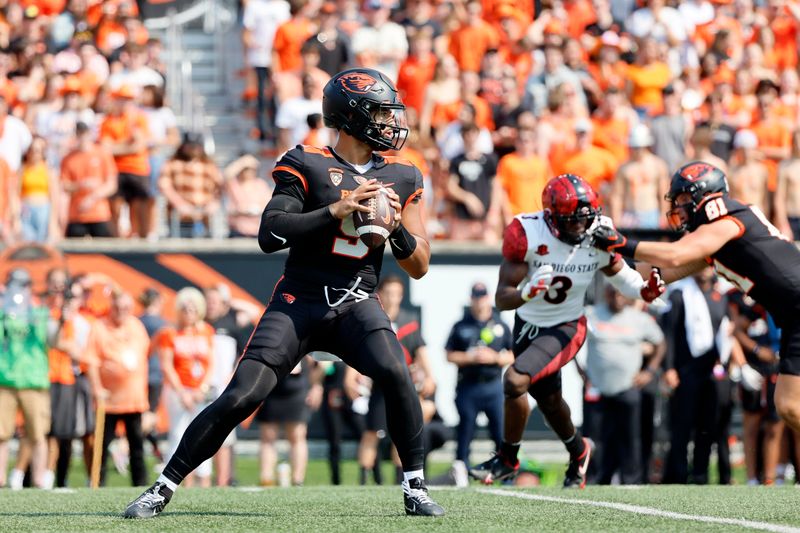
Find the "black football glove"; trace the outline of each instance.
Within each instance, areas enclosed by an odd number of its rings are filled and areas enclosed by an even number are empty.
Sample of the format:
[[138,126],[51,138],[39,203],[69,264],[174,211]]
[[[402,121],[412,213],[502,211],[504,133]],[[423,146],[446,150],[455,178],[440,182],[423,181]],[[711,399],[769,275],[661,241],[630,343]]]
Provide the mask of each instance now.
[[594,247],[609,253],[619,253],[624,256],[632,258],[638,241],[625,237],[614,225],[610,217],[600,215],[590,231]]

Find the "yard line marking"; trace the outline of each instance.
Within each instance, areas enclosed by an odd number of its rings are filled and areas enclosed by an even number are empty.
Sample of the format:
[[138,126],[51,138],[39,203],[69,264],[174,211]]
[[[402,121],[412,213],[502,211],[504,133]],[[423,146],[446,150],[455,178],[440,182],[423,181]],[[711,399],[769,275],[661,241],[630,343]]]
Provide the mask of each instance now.
[[752,529],[782,533],[800,533],[800,528],[782,525],[739,519],[685,514],[648,507],[614,502],[555,497],[535,494],[523,493],[500,489],[478,489],[478,492],[500,496],[531,500],[581,505],[612,509],[630,513],[668,518],[678,520],[695,521],[699,522],[738,526]]

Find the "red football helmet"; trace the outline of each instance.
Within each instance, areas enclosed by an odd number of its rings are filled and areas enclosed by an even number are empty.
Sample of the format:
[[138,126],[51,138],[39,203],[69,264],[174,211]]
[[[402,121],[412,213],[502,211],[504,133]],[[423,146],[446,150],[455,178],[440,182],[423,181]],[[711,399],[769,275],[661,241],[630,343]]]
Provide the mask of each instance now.
[[581,177],[571,174],[562,174],[551,179],[544,188],[542,198],[546,222],[554,236],[565,243],[573,245],[580,244],[584,239],[587,231],[601,211],[597,194],[591,186]]

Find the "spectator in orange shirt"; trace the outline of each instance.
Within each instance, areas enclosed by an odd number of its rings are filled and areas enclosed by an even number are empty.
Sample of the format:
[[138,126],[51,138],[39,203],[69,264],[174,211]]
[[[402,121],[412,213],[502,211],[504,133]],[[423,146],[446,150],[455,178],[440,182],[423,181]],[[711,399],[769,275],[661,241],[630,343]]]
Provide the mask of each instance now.
[[437,60],[432,51],[433,42],[430,33],[423,30],[415,33],[410,39],[410,54],[401,64],[396,85],[404,104],[409,108],[415,109],[418,113],[422,111],[427,88],[434,75]]
[[[195,288],[187,287],[177,293],[175,303],[178,316],[175,328],[165,328],[160,334],[157,341],[165,380],[165,398],[170,420],[169,443],[170,448],[169,457],[173,455],[183,434],[191,421],[207,405],[210,392],[209,383],[213,374],[213,344],[214,328],[203,320],[205,316],[206,304],[203,294]],[[203,463],[183,481],[185,485],[191,487],[195,473],[199,479],[201,486],[208,488],[211,484],[211,459]]]
[[[523,114],[519,117],[515,147],[515,151],[501,158],[498,164],[497,173],[497,178],[504,193],[503,204],[503,212],[513,217],[521,213],[539,212],[542,208],[541,198],[544,187],[552,175],[548,161],[537,154],[537,135],[535,121],[530,113],[526,111],[527,119]],[[504,215],[504,223],[508,221]]]
[[19,230],[19,212],[20,208],[19,203],[20,198],[16,175],[11,169],[3,157],[0,157],[0,194],[0,227],[0,241],[8,245],[12,245],[17,239]]
[[776,67],[780,70],[787,68],[796,68],[798,61],[798,20],[800,20],[800,8],[795,1],[786,1],[784,2],[770,2],[769,6],[771,23],[770,27],[775,38],[774,50],[776,54]]
[[453,55],[462,71],[480,72],[482,58],[489,48],[497,48],[499,44],[499,36],[495,28],[482,18],[483,10],[480,0],[470,0],[466,5],[466,19],[459,28],[450,35],[449,53]]
[[305,0],[290,0],[290,7],[291,18],[279,26],[276,31],[273,44],[273,64],[277,72],[297,70],[301,68],[301,49],[303,45],[317,30],[316,24],[309,19],[309,11],[316,8],[316,4]]
[[110,111],[101,124],[99,136],[102,145],[113,154],[119,176],[118,190],[111,203],[114,235],[119,235],[119,217],[122,204],[128,203],[130,210],[130,220],[132,233],[144,239],[150,233],[151,225],[148,201],[152,196],[150,189],[150,168],[148,146],[149,133],[146,116],[136,107],[134,91],[129,87],[124,86],[112,94]]
[[89,126],[79,121],[75,132],[77,147],[64,158],[61,165],[61,180],[63,189],[69,196],[69,202],[66,237],[111,237],[111,210],[108,198],[117,191],[117,173],[113,157],[107,150],[94,142]]
[[621,92],[616,87],[609,87],[605,93],[592,117],[593,129],[593,144],[607,150],[613,154],[620,164],[628,158],[628,136],[631,128],[631,124],[636,122],[636,116]]
[[127,293],[117,290],[112,295],[110,315],[96,323],[90,348],[92,356],[92,372],[98,397],[105,401],[105,414],[101,475],[101,485],[105,485],[108,448],[115,435],[118,422],[123,422],[129,447],[132,486],[146,485],[147,479],[144,458],[144,438],[142,428],[142,415],[148,408],[148,390],[147,386],[149,349],[150,339],[142,323],[133,314],[133,300]]
[[582,117],[575,122],[574,129],[576,136],[576,152],[567,158],[563,166],[563,172],[577,175],[582,177],[603,197],[607,196],[619,164],[613,155],[605,149],[592,145],[592,122]]
[[619,90],[624,90],[626,81],[627,66],[620,58],[621,40],[618,34],[610,31],[605,31],[600,38],[600,47],[597,56],[597,60],[593,62],[589,65],[589,72],[600,90],[604,92],[613,87]]
[[475,110],[475,123],[480,127],[489,130],[494,130],[494,125],[491,108],[485,99],[478,95],[480,88],[480,77],[476,72],[468,71],[461,72],[460,98],[453,102],[446,104],[437,104],[434,109],[432,123],[433,127],[437,129],[454,121],[458,118],[462,108],[465,104],[470,104]]
[[756,88],[756,96],[758,104],[757,112],[761,118],[750,129],[756,134],[759,149],[764,158],[762,162],[766,165],[769,171],[768,189],[772,192],[776,190],[778,166],[782,161],[789,158],[791,153],[791,127],[783,117],[778,116],[775,112],[775,107],[779,89],[775,83],[770,80],[760,80]]
[[433,124],[434,111],[438,106],[451,104],[459,99],[461,82],[460,81],[458,65],[453,57],[449,54],[440,58],[435,66],[433,79],[428,85],[423,102],[423,107],[420,116],[420,133],[423,139],[429,139],[436,128]]
[[628,83],[627,88],[629,98],[633,106],[640,114],[653,116],[659,114],[663,108],[662,91],[670,82],[672,78],[672,74],[668,65],[659,59],[658,45],[655,39],[648,37],[641,40],[636,62],[628,67],[627,72]]

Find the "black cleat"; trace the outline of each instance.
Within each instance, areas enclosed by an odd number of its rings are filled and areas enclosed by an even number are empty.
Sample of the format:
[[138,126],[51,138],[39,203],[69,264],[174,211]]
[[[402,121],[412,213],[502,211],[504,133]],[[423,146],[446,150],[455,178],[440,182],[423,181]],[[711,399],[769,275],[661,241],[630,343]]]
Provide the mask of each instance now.
[[579,457],[570,460],[565,476],[564,483],[564,488],[578,488],[583,489],[586,484],[586,475],[595,446],[594,442],[590,439],[584,437],[584,451]]
[[407,482],[403,482],[402,485],[404,493],[404,502],[406,514],[412,516],[430,516],[437,517],[444,516],[445,512],[443,508],[435,502],[429,497],[428,490],[424,482],[421,478],[414,478]]
[[510,464],[501,454],[497,453],[491,459],[472,468],[469,471],[470,476],[487,485],[490,485],[496,481],[501,481],[507,479],[513,479],[518,473],[520,466],[519,459],[514,464]]
[[156,482],[136,499],[128,505],[124,513],[124,518],[151,518],[156,516],[161,513],[172,497],[173,493],[164,483]]

